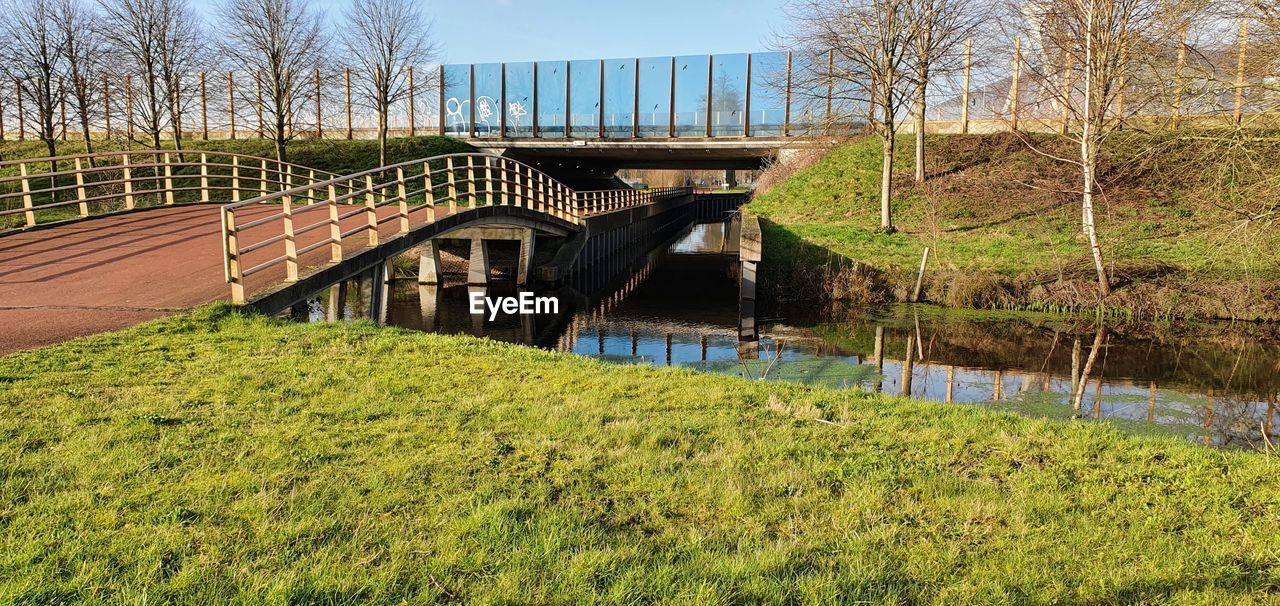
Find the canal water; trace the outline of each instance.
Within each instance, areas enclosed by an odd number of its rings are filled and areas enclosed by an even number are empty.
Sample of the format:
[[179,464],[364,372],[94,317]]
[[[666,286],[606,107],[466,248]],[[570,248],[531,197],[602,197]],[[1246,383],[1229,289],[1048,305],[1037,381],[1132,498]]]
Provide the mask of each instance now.
[[[1280,328],[1254,325],[1100,326],[1091,321],[1035,314],[947,310],[925,305],[898,305],[836,314],[827,310],[789,309],[759,321],[759,340],[740,341],[736,255],[725,245],[731,230],[726,222],[694,226],[676,240],[657,249],[598,291],[587,294],[568,288],[535,294],[558,297],[559,313],[487,316],[471,314],[471,293],[494,297],[519,295],[511,283],[497,282],[484,289],[459,285],[421,286],[413,279],[397,280],[391,288],[383,320],[388,325],[449,334],[468,334],[604,359],[613,363],[677,366],[759,380],[784,380],[831,387],[857,389],[1016,412],[1030,416],[1110,422],[1130,432],[1172,434],[1199,443],[1230,448],[1264,448],[1264,435],[1279,443]],[[368,316],[369,289],[354,285],[316,297],[302,314],[313,320]],[[1079,378],[1095,345],[1098,351],[1087,379]],[[1073,402],[1074,385],[1086,380],[1080,402]]]

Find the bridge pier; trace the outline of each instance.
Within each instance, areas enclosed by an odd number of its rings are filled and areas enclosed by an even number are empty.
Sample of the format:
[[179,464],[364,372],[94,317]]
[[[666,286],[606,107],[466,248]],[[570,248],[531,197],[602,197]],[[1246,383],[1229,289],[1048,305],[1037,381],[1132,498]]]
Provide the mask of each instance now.
[[471,237],[467,284],[472,285],[488,285],[490,268],[487,241],[481,237]]
[[429,240],[424,242],[420,249],[419,270],[418,277],[419,284],[426,285],[432,285],[439,284],[442,271],[440,259],[439,248],[436,240]]

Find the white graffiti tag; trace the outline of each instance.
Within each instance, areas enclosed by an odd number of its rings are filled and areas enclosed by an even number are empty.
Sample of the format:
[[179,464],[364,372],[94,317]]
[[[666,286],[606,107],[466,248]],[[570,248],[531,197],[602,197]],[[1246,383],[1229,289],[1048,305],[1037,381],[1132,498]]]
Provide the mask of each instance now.
[[[449,127],[465,127],[470,120],[469,112],[470,108],[470,101],[454,97],[447,100],[446,105],[446,116]],[[497,103],[491,97],[481,96],[476,99],[475,110],[475,117],[477,126],[483,125],[486,131],[493,127],[489,120],[496,114]]]
[[528,112],[521,102],[517,101],[509,104],[508,115],[513,128],[518,130],[520,127],[522,118],[527,115]]

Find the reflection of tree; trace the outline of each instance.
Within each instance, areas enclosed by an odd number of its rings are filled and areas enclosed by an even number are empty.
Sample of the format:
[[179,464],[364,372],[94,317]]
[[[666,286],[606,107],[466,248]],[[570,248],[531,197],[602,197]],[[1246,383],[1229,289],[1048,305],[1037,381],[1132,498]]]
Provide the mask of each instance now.
[[[714,112],[730,114],[744,110],[743,95],[738,86],[731,81],[727,73],[721,71],[712,81],[712,105],[711,110]],[[707,96],[704,94],[699,96],[697,105],[702,108],[707,108]]]

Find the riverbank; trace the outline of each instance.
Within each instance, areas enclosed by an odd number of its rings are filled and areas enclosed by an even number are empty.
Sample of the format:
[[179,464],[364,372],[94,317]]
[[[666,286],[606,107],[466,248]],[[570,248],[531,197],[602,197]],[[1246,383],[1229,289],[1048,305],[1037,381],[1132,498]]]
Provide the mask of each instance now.
[[[1034,150],[1015,134],[929,137],[929,178],[923,186],[912,183],[910,141],[903,140],[896,163],[895,234],[878,231],[879,142],[867,137],[841,145],[808,165],[773,168],[775,185],[757,196],[749,209],[762,217],[766,240],[763,282],[775,284],[774,297],[784,302],[790,297],[844,299],[859,303],[909,300],[924,247],[932,249],[923,291],[924,298],[953,307],[1092,312],[1097,309],[1143,319],[1196,317],[1280,321],[1280,230],[1275,229],[1276,216],[1267,207],[1280,190],[1280,135],[1274,132],[1220,132],[1148,133],[1133,131],[1114,134],[1112,150],[1103,163],[1098,213],[1103,249],[1117,289],[1109,299],[1098,300],[1094,272],[1080,228],[1077,177],[1070,167]],[[1069,157],[1068,143],[1026,134],[1041,152]]]
[[872,395],[640,367],[622,367],[526,348],[356,324],[302,325],[244,316],[233,307],[217,306],[127,330],[0,359],[0,449],[4,454],[0,601],[133,603],[430,601],[827,603],[865,600],[877,603],[1267,603],[1280,585],[1280,566],[1270,539],[1280,534],[1280,500],[1274,456],[1215,451],[1171,439],[1130,437],[1104,425],[1052,422]]

